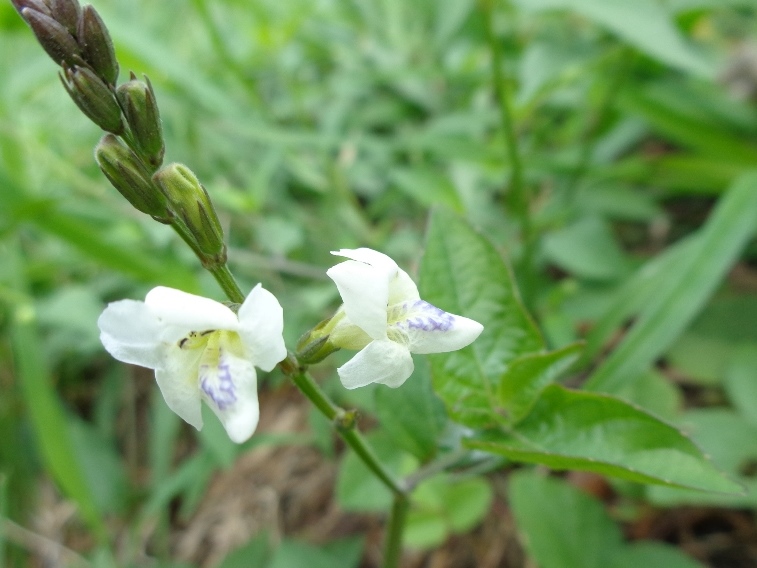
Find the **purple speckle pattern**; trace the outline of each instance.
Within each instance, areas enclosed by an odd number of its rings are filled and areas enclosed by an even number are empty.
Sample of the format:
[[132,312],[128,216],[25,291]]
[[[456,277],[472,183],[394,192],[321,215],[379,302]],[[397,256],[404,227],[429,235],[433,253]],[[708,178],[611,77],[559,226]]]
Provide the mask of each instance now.
[[419,330],[427,332],[434,332],[436,331],[445,332],[451,329],[454,324],[454,316],[422,300],[416,300],[412,302],[406,302],[400,305],[397,319],[400,320],[397,325],[408,330]]
[[216,370],[207,365],[201,365],[199,372],[201,379],[200,386],[203,391],[215,404],[219,410],[223,411],[233,404],[237,401],[236,390],[228,363],[220,361]]

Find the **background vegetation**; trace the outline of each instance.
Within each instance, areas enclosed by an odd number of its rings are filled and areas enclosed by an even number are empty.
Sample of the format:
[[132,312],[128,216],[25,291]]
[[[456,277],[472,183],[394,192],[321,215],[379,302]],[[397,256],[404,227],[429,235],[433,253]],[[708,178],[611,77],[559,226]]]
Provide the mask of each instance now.
[[[112,33],[122,70],[149,74],[161,108],[169,160],[188,163],[208,187],[227,230],[231,268],[246,288],[262,280],[285,305],[287,344],[335,309],[339,295],[324,275],[336,248],[366,246],[383,251],[411,270],[421,257],[429,208],[444,207],[469,219],[511,260],[523,297],[552,348],[585,338],[587,352],[569,380],[574,385],[586,378],[685,428],[715,461],[748,489],[739,497],[621,483],[586,474],[549,477],[482,456],[420,488],[407,530],[407,566],[526,566],[530,557],[542,568],[757,566],[757,480],[757,217],[753,168],[757,163],[757,4],[748,0],[524,0],[490,3],[471,0],[192,0],[101,0],[95,4]],[[235,447],[213,419],[197,435],[166,409],[149,372],[116,363],[101,348],[95,321],[106,301],[141,297],[158,283],[221,299],[216,285],[172,232],[137,213],[105,182],[91,155],[100,133],[78,113],[55,76],[55,68],[9,3],[0,5],[0,394],[0,558],[10,565],[351,567],[376,565],[380,521],[390,499],[335,442],[329,428],[274,371],[263,383],[261,428],[249,443]],[[343,405],[358,407],[379,451],[385,448],[401,472],[454,445],[460,434],[433,398],[424,368],[401,392],[380,388],[346,392],[333,381],[335,359],[316,371]]]

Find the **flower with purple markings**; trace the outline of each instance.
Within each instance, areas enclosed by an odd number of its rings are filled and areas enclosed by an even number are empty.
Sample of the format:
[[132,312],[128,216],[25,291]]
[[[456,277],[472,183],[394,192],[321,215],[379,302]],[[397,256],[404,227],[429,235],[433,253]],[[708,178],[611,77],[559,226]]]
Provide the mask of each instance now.
[[103,345],[117,360],[154,369],[157,383],[169,407],[184,420],[199,430],[202,426],[201,401],[205,401],[222,422],[230,438],[237,443],[242,443],[251,436],[257,427],[259,411],[255,365],[266,372],[272,370],[287,354],[283,338],[283,311],[276,298],[259,284],[250,293],[236,314],[229,308],[219,302],[166,287],[156,287],[147,294],[145,301],[123,300],[109,304],[98,320]]
[[329,325],[329,342],[338,348],[359,349],[359,353],[337,371],[343,384],[348,390],[372,383],[382,383],[394,388],[402,385],[413,372],[414,366],[411,353],[424,354],[447,352],[461,349],[475,340],[483,330],[483,326],[474,320],[448,313],[420,299],[417,287],[408,275],[388,256],[368,248],[344,249],[331,253],[350,259],[329,269],[326,273],[335,283],[344,302]]

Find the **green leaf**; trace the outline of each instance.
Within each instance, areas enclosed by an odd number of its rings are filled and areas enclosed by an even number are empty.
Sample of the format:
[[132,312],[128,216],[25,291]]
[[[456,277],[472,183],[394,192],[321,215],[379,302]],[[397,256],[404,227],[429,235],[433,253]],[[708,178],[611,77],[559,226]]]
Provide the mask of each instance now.
[[500,405],[511,421],[518,422],[526,416],[536,402],[543,389],[552,382],[562,373],[569,368],[578,357],[583,347],[582,343],[575,343],[557,350],[548,352],[528,354],[513,360],[508,368],[502,376],[499,387]]
[[549,261],[577,277],[601,281],[614,280],[624,275],[630,268],[627,260],[606,223],[597,217],[585,217],[572,225],[545,235],[543,244],[544,253]]
[[422,205],[428,207],[439,203],[456,211],[462,211],[462,206],[454,186],[447,177],[440,174],[437,169],[426,169],[418,168],[410,169],[396,168],[391,171],[391,178],[395,185],[404,193]]
[[526,535],[526,547],[541,568],[607,568],[615,550],[620,547],[622,540],[620,530],[607,516],[601,503],[563,481],[539,475],[532,472],[516,472],[509,480],[509,498],[518,528]]
[[375,399],[375,410],[384,432],[392,438],[398,446],[407,451],[422,461],[426,461],[436,453],[438,438],[446,423],[446,414],[442,403],[433,391],[426,361],[417,360],[413,376],[404,384],[402,389],[379,388],[374,391]]
[[472,229],[466,222],[455,215],[438,208],[432,214],[427,233],[426,249],[420,267],[420,295],[427,301],[444,310],[471,318],[483,324],[485,330],[472,345],[460,351],[429,356],[434,388],[445,403],[453,419],[474,428],[493,424],[492,410],[498,399],[497,386],[509,363],[520,355],[542,350],[544,343],[538,330],[521,303],[511,272],[498,252],[489,241]]
[[757,428],[757,349],[751,346],[740,350],[734,355],[726,372],[725,379],[725,388],[731,402],[744,418]]
[[683,70],[706,76],[712,75],[714,67],[694,50],[680,34],[672,19],[659,2],[652,0],[637,0],[630,2],[623,0],[518,0],[523,9],[539,10],[560,8],[573,10],[610,30],[651,57]]
[[455,482],[446,475],[442,474],[426,480],[417,487],[413,494],[413,507],[408,515],[406,532],[404,542],[412,548],[425,549],[440,545],[450,534],[465,533],[477,525],[487,513],[491,505],[493,497],[492,490],[488,482],[481,478],[471,478]]
[[[620,344],[586,382],[586,388],[599,391],[615,392],[627,381],[640,375],[669,347],[703,307],[757,228],[757,173],[752,172],[737,180],[722,198],[706,223],[698,232],[694,241],[687,243],[685,254],[678,254],[665,270],[659,270],[656,288],[648,287],[642,292],[624,289],[636,298],[631,303],[641,308],[639,316]],[[642,299],[647,301],[643,304],[635,304]]]
[[267,568],[291,568],[295,567],[322,568],[357,568],[362,554],[363,543],[361,538],[350,538],[332,542],[325,546],[319,547],[293,540],[285,540],[277,550]]
[[669,506],[685,504],[742,507],[754,507],[757,503],[757,480],[751,473],[757,461],[757,427],[747,421],[744,417],[729,409],[723,408],[709,408],[689,410],[680,421],[684,429],[706,453],[712,457],[713,462],[744,486],[747,490],[741,494],[727,495],[712,494],[668,487],[660,487],[648,488],[647,495],[654,503]]
[[623,547],[613,553],[607,568],[637,568],[641,567],[650,568],[705,568],[705,566],[686,555],[678,548],[659,542],[640,542],[629,546]]
[[37,317],[33,304],[25,298],[25,283],[21,279],[24,272],[19,251],[11,249],[4,256],[5,264],[14,267],[13,273],[17,280],[13,285],[22,300],[14,305],[10,325],[10,340],[13,351],[15,374],[18,378],[24,400],[27,406],[36,442],[42,459],[47,469],[66,495],[73,499],[80,509],[82,516],[101,542],[107,541],[107,531],[90,486],[84,474],[71,438],[65,414],[53,385],[53,381],[44,356],[40,351],[41,341],[37,329]]
[[482,440],[467,441],[466,446],[505,456],[513,460],[544,464],[554,469],[575,469],[595,472],[633,481],[678,486],[727,493],[739,493],[742,489],[740,485],[728,479],[710,463],[694,443],[676,428],[621,400],[602,394],[572,391],[558,385],[550,385],[545,390],[529,415],[509,433],[490,434]]

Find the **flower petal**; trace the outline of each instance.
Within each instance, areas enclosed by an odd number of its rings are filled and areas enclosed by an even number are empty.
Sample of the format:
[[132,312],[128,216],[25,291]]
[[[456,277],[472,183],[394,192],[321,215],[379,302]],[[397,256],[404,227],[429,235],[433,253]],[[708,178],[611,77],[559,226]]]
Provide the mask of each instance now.
[[398,268],[396,276],[389,284],[389,294],[388,303],[390,306],[398,303],[409,301],[414,301],[420,299],[419,293],[416,285],[407,273],[403,270]]
[[203,352],[203,349],[183,350],[174,344],[167,348],[162,366],[155,371],[156,381],[169,408],[185,421],[199,430],[203,424],[201,413],[201,400],[197,377],[198,362]]
[[201,396],[221,421],[231,440],[238,444],[248,440],[256,429],[259,419],[259,409],[256,374],[252,362],[222,348],[217,366],[201,365],[199,369],[199,382]]
[[160,321],[143,302],[131,300],[122,300],[108,305],[98,319],[98,326],[101,331],[100,339],[107,351],[115,358],[122,362],[135,364],[154,369],[162,364],[164,346],[160,339],[162,328]]
[[167,341],[178,341],[190,331],[225,330],[237,330],[238,326],[237,317],[229,308],[214,300],[191,294],[171,288],[163,287],[155,287],[145,297],[145,303],[165,326],[164,336]]
[[412,374],[414,367],[413,361],[409,351],[406,347],[390,340],[375,340],[337,370],[344,388],[353,389],[376,382],[386,384],[392,387],[399,387]]
[[405,306],[407,310],[404,317],[394,325],[407,336],[409,350],[413,353],[423,354],[448,352],[460,349],[470,344],[479,336],[483,329],[481,324],[468,318],[448,313],[422,300],[419,300]]
[[238,313],[239,321],[239,328],[238,332],[245,347],[248,356],[255,365],[265,371],[270,371],[282,360],[286,357],[287,351],[282,334],[283,330],[283,309],[274,295],[258,284],[249,294],[240,308]]
[[356,249],[341,249],[338,251],[331,251],[331,254],[344,257],[355,261],[364,263],[373,266],[378,269],[389,274],[393,274],[397,269],[397,265],[393,259],[386,255],[377,251],[363,247]]
[[389,282],[396,272],[396,264],[390,273],[385,264],[380,268],[361,262],[350,260],[341,263],[327,270],[327,274],[335,283],[343,300],[345,312],[350,321],[361,328],[373,339],[382,339],[386,338],[387,314],[387,306],[389,295]]

